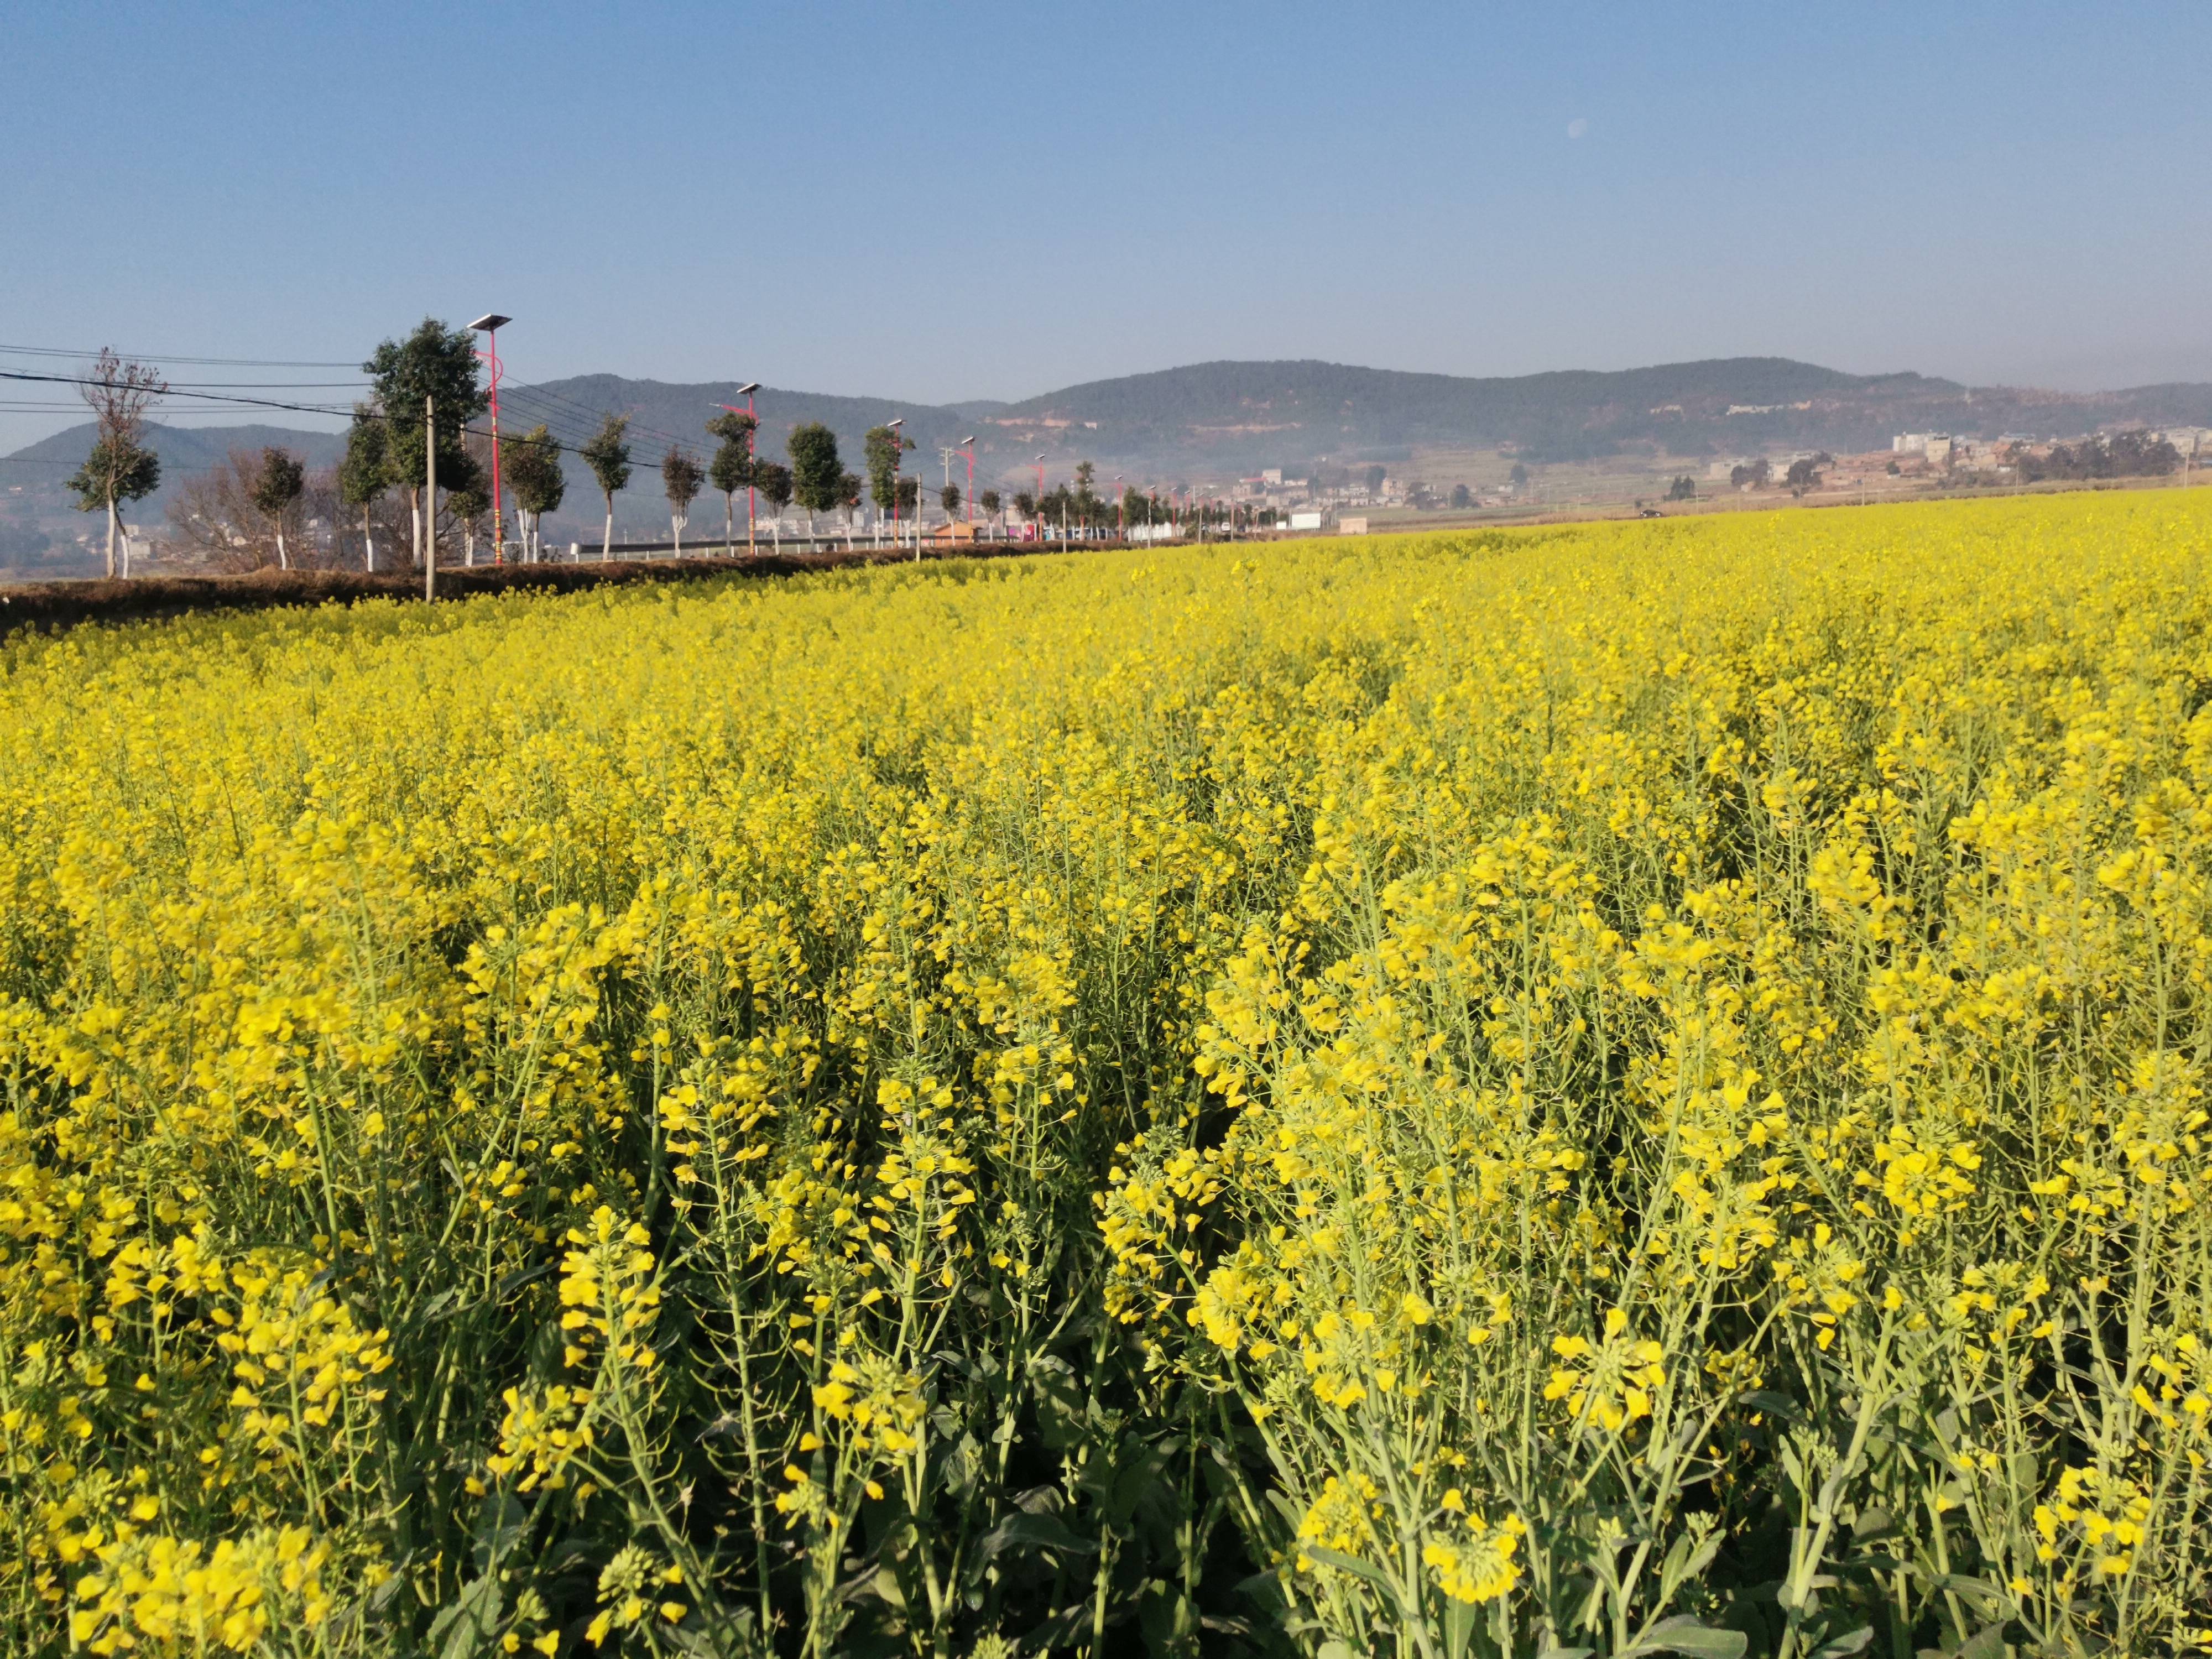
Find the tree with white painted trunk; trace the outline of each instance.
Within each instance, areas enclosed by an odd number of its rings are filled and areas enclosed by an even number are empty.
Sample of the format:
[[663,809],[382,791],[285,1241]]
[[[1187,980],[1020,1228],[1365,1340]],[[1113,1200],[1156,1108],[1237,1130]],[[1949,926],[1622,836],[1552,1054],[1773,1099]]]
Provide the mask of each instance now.
[[[151,403],[168,389],[158,372],[150,367],[123,360],[111,349],[103,349],[79,385],[80,395],[96,416],[96,441],[82,467],[66,483],[78,495],[81,511],[105,510],[107,517],[106,575],[118,575],[118,543],[121,535],[120,503],[149,495],[159,484],[161,463],[144,441],[145,414]],[[128,575],[128,540],[124,542],[122,574]]]
[[704,483],[704,471],[696,460],[672,444],[660,465],[665,493],[671,508],[675,556],[681,558],[681,532],[688,521],[688,508]]
[[291,568],[285,536],[287,521],[305,489],[305,468],[302,461],[278,446],[264,448],[259,468],[252,489],[252,503],[269,522],[276,544],[280,570]]
[[630,449],[626,436],[629,416],[610,414],[604,416],[599,431],[578,452],[593,474],[605,501],[605,523],[602,561],[611,560],[614,495],[627,485],[631,475]]

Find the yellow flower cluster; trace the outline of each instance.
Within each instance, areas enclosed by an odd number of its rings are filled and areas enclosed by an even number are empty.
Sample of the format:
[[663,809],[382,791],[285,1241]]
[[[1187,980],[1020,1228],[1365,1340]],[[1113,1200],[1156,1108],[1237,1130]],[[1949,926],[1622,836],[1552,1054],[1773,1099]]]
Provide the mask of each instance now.
[[2197,1640],[2212,1595],[2212,502],[2168,491],[994,562],[210,618],[0,642],[0,1650],[422,1652],[917,1652],[1204,1649],[1358,1652],[1724,1651],[1753,1627],[1785,1651],[2168,1651]]

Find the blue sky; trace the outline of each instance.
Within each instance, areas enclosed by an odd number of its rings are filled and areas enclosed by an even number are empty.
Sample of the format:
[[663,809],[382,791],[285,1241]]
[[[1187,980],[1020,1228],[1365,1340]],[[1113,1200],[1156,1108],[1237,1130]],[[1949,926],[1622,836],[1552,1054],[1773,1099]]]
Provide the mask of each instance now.
[[[1969,380],[2091,387],[2212,376],[2206,179],[2212,177],[2212,6],[2191,4],[1553,5],[872,4],[126,4],[0,0],[0,345],[123,348],[160,355],[351,361],[422,317],[509,312],[508,372],[526,380],[599,370],[676,380],[720,378],[921,400],[1024,396],[1079,380],[1211,358],[1313,356],[1392,368],[1492,374],[1774,353],[1862,372],[1907,368]],[[35,412],[0,413],[0,450],[67,422]]]

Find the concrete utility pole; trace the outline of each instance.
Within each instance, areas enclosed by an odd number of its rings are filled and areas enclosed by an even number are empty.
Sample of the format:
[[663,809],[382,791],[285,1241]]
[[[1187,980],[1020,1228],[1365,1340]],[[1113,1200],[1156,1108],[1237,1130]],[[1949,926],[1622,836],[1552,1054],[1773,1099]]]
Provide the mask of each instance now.
[[434,398],[426,395],[426,483],[424,508],[424,596],[427,602],[435,599],[435,501],[436,488]]

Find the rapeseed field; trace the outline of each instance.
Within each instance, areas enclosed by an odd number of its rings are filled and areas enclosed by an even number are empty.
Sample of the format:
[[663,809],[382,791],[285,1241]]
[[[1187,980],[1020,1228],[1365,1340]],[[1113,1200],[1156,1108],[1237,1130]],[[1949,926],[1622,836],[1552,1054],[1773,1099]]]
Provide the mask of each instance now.
[[1460,1656],[2153,1654],[2212,1644],[2212,1221],[2205,1200],[2212,853],[2212,495],[2172,492],[934,566],[815,579],[222,617],[9,641],[0,678],[0,1650],[110,1654]]

